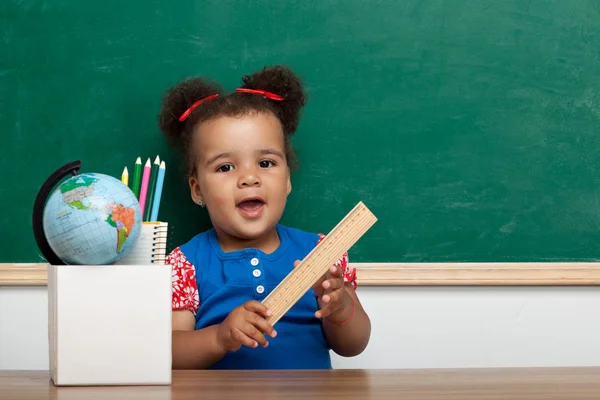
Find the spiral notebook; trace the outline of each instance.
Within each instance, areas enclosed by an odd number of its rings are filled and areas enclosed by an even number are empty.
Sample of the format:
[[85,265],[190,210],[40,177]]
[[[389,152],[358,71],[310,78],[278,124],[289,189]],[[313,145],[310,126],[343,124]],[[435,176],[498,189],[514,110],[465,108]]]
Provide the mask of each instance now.
[[167,247],[169,236],[169,228],[167,222],[143,222],[140,235],[133,248],[127,255],[114,264],[127,265],[158,264],[164,264],[165,262]]

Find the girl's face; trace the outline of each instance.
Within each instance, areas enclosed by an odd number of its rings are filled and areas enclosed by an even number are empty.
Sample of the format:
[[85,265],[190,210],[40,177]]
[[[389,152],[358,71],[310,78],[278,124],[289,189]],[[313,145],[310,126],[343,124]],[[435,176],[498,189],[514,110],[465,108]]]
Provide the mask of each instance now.
[[279,119],[269,113],[254,113],[241,117],[223,117],[203,123],[196,131],[193,144],[196,157],[196,175],[189,180],[192,198],[197,204],[200,199],[205,204],[224,250],[231,251],[246,246],[259,247],[270,246],[263,241],[277,241],[275,227],[283,213],[288,195],[291,190],[290,173],[286,162],[284,137]]

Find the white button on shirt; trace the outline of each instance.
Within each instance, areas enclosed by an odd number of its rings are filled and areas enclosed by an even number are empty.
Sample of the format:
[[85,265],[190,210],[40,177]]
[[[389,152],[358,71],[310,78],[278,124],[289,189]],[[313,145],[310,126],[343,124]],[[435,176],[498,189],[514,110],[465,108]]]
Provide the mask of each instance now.
[[253,272],[253,276],[255,277],[259,277],[261,275],[261,271],[258,269],[254,269]]
[[258,285],[260,286],[257,286],[256,291],[260,294],[262,294],[264,291],[264,287],[262,285]]
[[259,264],[259,260],[256,258],[252,258],[251,261],[250,260],[252,266],[255,266]]

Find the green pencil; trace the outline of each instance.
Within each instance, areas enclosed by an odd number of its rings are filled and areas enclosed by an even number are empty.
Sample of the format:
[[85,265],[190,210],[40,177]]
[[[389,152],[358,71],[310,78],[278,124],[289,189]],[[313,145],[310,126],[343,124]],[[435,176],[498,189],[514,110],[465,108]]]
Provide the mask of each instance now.
[[141,177],[142,164],[141,159],[142,158],[138,157],[135,162],[134,175],[132,185],[132,189],[135,195],[138,199],[139,200]]
[[152,168],[150,180],[148,187],[147,204],[144,215],[144,221],[150,221],[153,201],[155,193],[158,171],[160,164],[160,159],[158,155],[157,155]]

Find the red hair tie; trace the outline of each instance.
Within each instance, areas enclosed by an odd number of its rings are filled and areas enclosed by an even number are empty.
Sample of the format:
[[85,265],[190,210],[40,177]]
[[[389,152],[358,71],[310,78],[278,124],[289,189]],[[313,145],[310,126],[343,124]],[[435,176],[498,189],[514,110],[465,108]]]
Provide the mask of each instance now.
[[199,100],[195,102],[179,117],[179,121],[181,122],[185,120],[197,106],[206,101],[212,100],[213,99],[219,96],[219,94],[215,94],[208,96]]
[[262,95],[272,100],[282,101],[284,98],[276,94],[262,90],[252,89],[242,88],[238,88],[237,87],[236,92],[241,93],[239,92],[244,93],[257,94]]

